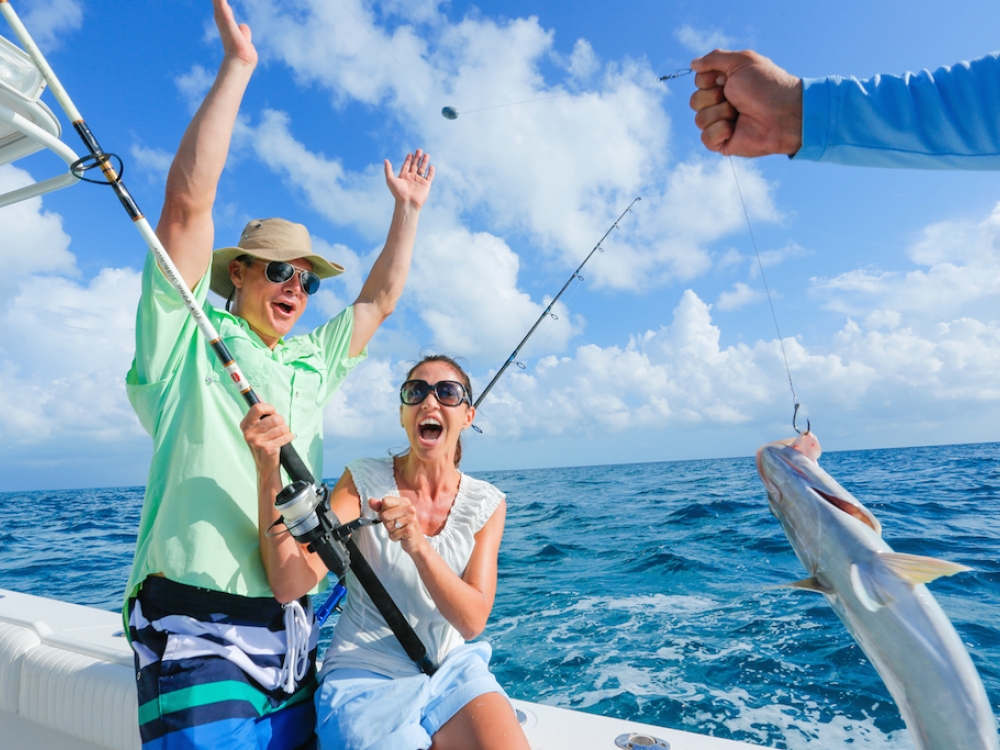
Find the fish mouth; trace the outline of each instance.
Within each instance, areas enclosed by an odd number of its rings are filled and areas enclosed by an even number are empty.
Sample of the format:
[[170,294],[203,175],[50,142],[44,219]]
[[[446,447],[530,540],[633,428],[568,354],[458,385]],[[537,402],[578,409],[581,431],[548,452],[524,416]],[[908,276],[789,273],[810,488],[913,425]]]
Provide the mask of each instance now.
[[[804,489],[812,492],[816,498],[839,511],[863,523],[877,534],[881,535],[881,524],[867,509],[832,480],[828,483],[820,482],[812,467],[820,471],[821,477],[826,475],[819,468],[818,462],[796,449],[786,441],[767,444],[758,450],[756,460],[758,471],[767,490],[769,507],[772,513],[780,519],[779,504],[782,497],[781,483],[775,480],[775,476],[782,472],[794,474],[801,483]],[[839,494],[838,490],[842,491],[846,497]]]
[[827,493],[811,485],[810,489],[814,492],[822,499],[834,507],[864,523],[877,533],[881,534],[881,529],[876,527],[876,523],[873,517],[860,506],[849,501]]

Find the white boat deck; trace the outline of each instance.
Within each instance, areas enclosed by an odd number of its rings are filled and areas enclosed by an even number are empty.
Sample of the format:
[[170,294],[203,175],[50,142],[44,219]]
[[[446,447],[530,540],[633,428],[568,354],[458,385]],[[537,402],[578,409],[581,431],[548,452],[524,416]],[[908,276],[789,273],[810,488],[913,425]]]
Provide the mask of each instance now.
[[[121,618],[115,613],[0,589],[0,748],[34,748],[50,750],[136,750],[140,747],[132,653],[123,635]],[[745,750],[756,746],[692,733],[658,727],[518,700],[513,703],[525,716],[522,723],[533,750],[613,750],[617,748],[670,748],[674,750]]]

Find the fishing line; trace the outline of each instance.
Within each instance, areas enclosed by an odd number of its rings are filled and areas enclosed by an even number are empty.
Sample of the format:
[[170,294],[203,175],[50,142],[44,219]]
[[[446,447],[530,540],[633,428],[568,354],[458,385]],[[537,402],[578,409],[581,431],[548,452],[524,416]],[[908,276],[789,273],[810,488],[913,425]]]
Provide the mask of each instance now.
[[[468,114],[500,108],[541,101],[568,96],[571,92],[561,92],[561,93],[543,97],[495,105],[469,110],[463,110],[460,114]],[[460,113],[455,107],[447,106],[442,109],[441,113],[446,119],[455,120]]]
[[[794,407],[793,416],[793,427],[796,432],[800,432],[796,425],[796,419],[800,404],[794,386],[792,376],[788,362],[778,321],[771,294],[764,274],[763,265],[756,241],[747,207],[742,193],[733,159],[730,154],[729,161],[740,200],[757,260],[763,283],[777,333],[782,356],[792,395]],[[807,419],[807,433],[811,427]]]
[[[445,106],[440,113],[447,119],[452,120],[458,119],[459,114],[467,114],[523,104],[548,100],[568,96],[572,92],[561,92],[561,93],[543,97],[482,107],[477,109],[460,111],[452,106]],[[665,81],[685,76],[693,72],[691,68],[683,68],[674,73],[665,75],[658,77],[657,81]]]
[[[575,279],[584,279],[579,273],[598,249],[603,253],[602,243],[613,230],[617,228],[620,221],[632,210],[632,206],[642,198],[636,197],[621,214],[579,265],[560,290],[547,306],[511,354],[474,403],[472,408],[477,408],[509,366],[514,363],[519,352],[541,323],[547,316],[558,319],[551,311],[554,306],[566,290]],[[473,423],[473,427],[478,433],[483,431]],[[519,362],[515,363],[523,370],[525,366]]]
[[[424,94],[428,102],[431,98],[431,96],[418,79],[413,74],[408,67],[404,66],[393,54],[389,46],[360,18],[351,10],[346,1],[342,1],[340,4],[348,14],[352,16],[357,22],[383,49],[389,57],[417,86]],[[373,20],[372,26],[375,25]]]

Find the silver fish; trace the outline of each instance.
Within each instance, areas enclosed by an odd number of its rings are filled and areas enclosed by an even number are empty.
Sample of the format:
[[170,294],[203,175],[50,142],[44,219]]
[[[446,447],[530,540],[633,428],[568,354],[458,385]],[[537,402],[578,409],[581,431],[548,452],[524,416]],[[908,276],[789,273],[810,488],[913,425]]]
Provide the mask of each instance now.
[[923,583],[970,569],[965,566],[928,557],[895,553],[881,537],[881,525],[874,515],[817,464],[821,450],[815,436],[807,431],[796,439],[767,444],[757,451],[757,468],[768,492],[769,508],[780,521],[794,551],[811,576],[790,586],[823,594],[877,670],[897,704],[917,750],[998,750],[997,724],[979,674],[951,622]]

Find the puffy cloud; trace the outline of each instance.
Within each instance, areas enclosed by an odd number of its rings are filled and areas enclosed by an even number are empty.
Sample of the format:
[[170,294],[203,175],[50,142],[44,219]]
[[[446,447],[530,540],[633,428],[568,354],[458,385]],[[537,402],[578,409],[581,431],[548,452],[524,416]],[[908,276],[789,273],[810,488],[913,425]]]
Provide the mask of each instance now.
[[[409,288],[413,304],[432,333],[431,344],[445,351],[466,357],[486,357],[497,359],[508,354],[540,315],[549,300],[537,303],[517,288],[520,259],[503,241],[487,233],[471,233],[461,227],[428,232],[415,261]],[[562,351],[570,338],[579,331],[579,321],[574,321],[567,308],[560,302],[552,309],[557,318],[538,328],[525,350],[526,355],[536,351]]]
[[399,441],[398,390],[403,368],[398,362],[394,366],[389,359],[372,358],[362,363],[335,395],[324,412],[325,433],[328,437],[359,439],[372,438],[388,444],[394,440]]
[[39,0],[29,5],[22,19],[31,36],[43,51],[55,50],[61,43],[61,37],[80,28],[83,21],[83,11],[79,0]]
[[[760,265],[767,267],[778,265],[791,258],[797,258],[808,254],[807,250],[795,242],[789,242],[782,248],[770,250],[765,250],[760,252]],[[759,274],[759,270],[756,258],[750,264],[752,278]]]
[[741,282],[736,282],[732,291],[725,291],[720,294],[717,304],[718,308],[723,311],[733,311],[764,298],[764,294],[757,290],[750,288],[748,285]]
[[[616,258],[597,283],[621,289],[639,289],[701,274],[712,265],[707,246],[745,222],[730,165],[716,159],[669,166],[670,123],[660,103],[665,91],[644,61],[600,62],[586,40],[578,40],[567,61],[554,50],[554,34],[532,18],[500,22],[474,15],[453,24],[427,4],[417,18],[407,14],[389,31],[389,17],[400,11],[395,5],[379,5],[377,11],[353,2],[334,4],[305,0],[279,8],[254,0],[244,3],[261,53],[288,65],[302,81],[329,89],[338,105],[351,101],[384,107],[408,132],[407,141],[424,144],[437,163],[439,177],[429,210],[450,217],[447,222],[502,235],[526,232],[536,248],[574,266],[635,196],[643,196],[635,214],[606,243]],[[386,217],[381,209],[380,165],[349,174],[338,159],[312,152],[292,135],[292,121],[286,113],[266,110],[248,133],[258,156],[305,194],[312,206],[336,222],[354,225],[371,236],[382,232]],[[740,165],[745,200],[755,222],[780,218],[771,201],[770,187],[751,163]],[[564,81],[547,82],[540,69],[549,60],[569,73]],[[461,113],[455,122],[440,117],[440,105],[451,104]]]
[[[4,227],[3,241],[0,245],[0,260],[5,271],[0,277],[0,299],[8,298],[22,280],[33,274],[60,274],[73,276],[78,274],[74,257],[69,251],[70,238],[63,230],[61,216],[42,209],[42,197],[35,197],[0,209],[0,222]],[[0,166],[0,195],[31,184],[35,182],[26,171],[9,164]]]
[[910,259],[924,267],[908,271],[891,271],[870,267],[855,269],[830,278],[813,278],[811,291],[823,301],[828,308],[857,316],[867,315],[872,309],[891,310],[910,316],[914,324],[929,325],[965,314],[992,316],[1000,290],[1000,207],[1000,203],[984,220],[944,222],[929,226],[908,250]]
[[209,71],[200,65],[194,65],[188,72],[176,78],[174,82],[180,92],[188,101],[190,109],[193,113],[206,95],[214,82],[215,74]]
[[140,144],[132,144],[130,151],[138,169],[145,171],[150,179],[165,182],[174,155],[162,149],[146,147]]
[[[340,161],[310,151],[291,134],[289,117],[286,113],[265,109],[257,126],[240,125],[240,138],[247,141],[261,160],[276,172],[282,175],[290,186],[302,192],[315,210],[335,224],[352,225],[372,240],[385,234],[391,214],[391,199],[385,184],[382,164],[372,165],[364,172],[354,173],[346,171]],[[402,164],[393,164],[397,171]]]
[[0,406],[6,417],[0,425],[0,439],[8,445],[47,443],[66,449],[70,440],[113,442],[144,435],[126,399],[123,382],[134,352],[134,318],[139,290],[138,273],[128,269],[105,269],[86,285],[65,278],[32,276],[22,280],[18,291],[0,311]]
[[506,382],[502,381],[484,403],[484,423],[505,435],[541,432],[559,434],[584,431],[593,436],[605,430],[616,432],[635,428],[702,423],[731,424],[747,422],[761,406],[775,397],[767,385],[774,377],[776,344],[759,343],[755,349],[742,345],[720,349],[720,330],[712,323],[708,306],[688,289],[673,312],[673,322],[658,331],[631,338],[624,347],[580,346],[573,357],[546,357],[531,372],[510,374]]
[[734,39],[717,29],[696,29],[688,24],[674,30],[674,36],[680,43],[693,52],[700,54],[705,54],[717,48],[732,49],[735,43]]
[[[936,326],[933,332],[923,336],[908,328],[887,331],[865,330],[849,319],[833,339],[828,352],[812,351],[795,338],[721,347],[721,331],[712,321],[709,307],[690,289],[683,294],[669,326],[631,338],[626,346],[580,346],[572,357],[547,357],[526,373],[514,372],[498,385],[484,405],[482,423],[506,438],[540,434],[598,435],[646,429],[670,430],[671,425],[718,426],[768,422],[789,396],[784,363],[786,357],[794,382],[808,391],[807,407],[841,432],[871,430],[876,422],[892,414],[898,421],[912,403],[916,422],[956,400],[1000,401],[995,373],[1000,365],[1000,324],[962,318]],[[871,322],[898,324],[898,316],[883,313]]]

